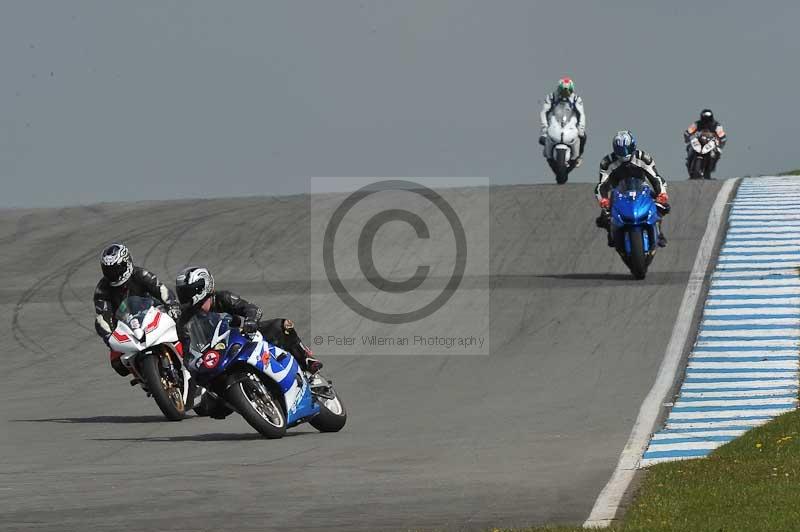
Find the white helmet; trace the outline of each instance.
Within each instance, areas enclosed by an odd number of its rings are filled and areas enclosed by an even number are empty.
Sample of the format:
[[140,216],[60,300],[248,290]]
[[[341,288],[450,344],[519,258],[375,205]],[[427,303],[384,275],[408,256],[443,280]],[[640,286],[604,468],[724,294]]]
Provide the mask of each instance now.
[[128,249],[124,244],[118,243],[114,243],[104,249],[101,258],[101,269],[104,276],[111,286],[118,287],[126,283],[130,278],[134,270],[134,266]]
[[181,271],[176,278],[176,294],[181,304],[186,304],[197,305],[214,293],[215,285],[213,277],[209,271],[203,267],[188,267]]

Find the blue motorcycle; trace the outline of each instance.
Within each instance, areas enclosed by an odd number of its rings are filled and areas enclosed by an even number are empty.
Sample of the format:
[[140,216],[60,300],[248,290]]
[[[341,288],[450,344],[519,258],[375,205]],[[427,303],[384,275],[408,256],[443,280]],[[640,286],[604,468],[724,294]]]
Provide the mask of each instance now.
[[638,178],[630,177],[621,181],[612,191],[610,216],[611,230],[615,248],[636,279],[644,279],[656,252],[661,218],[650,188],[644,180]]
[[215,418],[222,418],[234,411],[238,412],[253,428],[267,438],[281,438],[288,428],[307,422],[322,432],[338,432],[346,423],[347,413],[331,382],[318,373],[310,375],[305,372],[290,353],[264,340],[260,333],[245,336],[236,326],[238,318],[222,313],[200,313],[189,320],[190,354],[187,366],[199,385],[206,389],[200,411]]

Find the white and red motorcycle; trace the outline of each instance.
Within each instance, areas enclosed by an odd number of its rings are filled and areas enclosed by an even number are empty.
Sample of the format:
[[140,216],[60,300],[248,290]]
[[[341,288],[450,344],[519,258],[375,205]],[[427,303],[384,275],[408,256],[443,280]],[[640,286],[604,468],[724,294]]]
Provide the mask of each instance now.
[[711,170],[715,159],[719,158],[719,140],[717,136],[713,131],[703,130],[697,132],[691,136],[689,143],[690,148],[688,156],[687,167],[690,179],[711,179]]
[[194,384],[182,361],[175,321],[171,318],[169,314],[152,299],[147,297],[132,296],[125,299],[120,305],[115,315],[117,325],[109,340],[109,345],[112,350],[112,358],[118,356],[119,362],[136,377],[131,384],[139,384],[148,395],[153,397],[159,408],[168,420],[177,421],[183,419],[189,403],[194,394]]
[[568,175],[575,167],[579,154],[579,142],[578,115],[569,102],[561,101],[553,109],[549,115],[544,148],[544,155],[556,176],[556,183],[561,184],[567,183]]

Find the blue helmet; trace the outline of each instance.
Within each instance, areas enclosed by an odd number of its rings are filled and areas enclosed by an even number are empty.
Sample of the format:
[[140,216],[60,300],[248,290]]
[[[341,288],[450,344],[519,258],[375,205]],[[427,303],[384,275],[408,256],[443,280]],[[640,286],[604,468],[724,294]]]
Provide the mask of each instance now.
[[636,149],[636,140],[632,133],[626,129],[618,132],[614,137],[612,144],[613,152],[619,157],[625,159],[630,158]]

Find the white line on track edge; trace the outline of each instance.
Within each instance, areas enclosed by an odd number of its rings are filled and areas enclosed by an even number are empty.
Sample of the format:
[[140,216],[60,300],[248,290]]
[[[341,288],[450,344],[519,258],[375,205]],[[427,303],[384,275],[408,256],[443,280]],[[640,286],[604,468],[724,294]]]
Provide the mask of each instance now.
[[608,526],[614,521],[622,500],[637,470],[637,466],[648,444],[664,402],[676,379],[693,324],[693,320],[698,303],[720,229],[723,225],[721,221],[734,186],[741,178],[734,178],[725,181],[719,191],[709,215],[706,230],[701,240],[691,274],[688,281],[670,340],[668,344],[655,381],[642,404],[628,440],[620,455],[616,468],[608,482],[598,496],[589,516],[582,526],[586,528],[603,528]]

